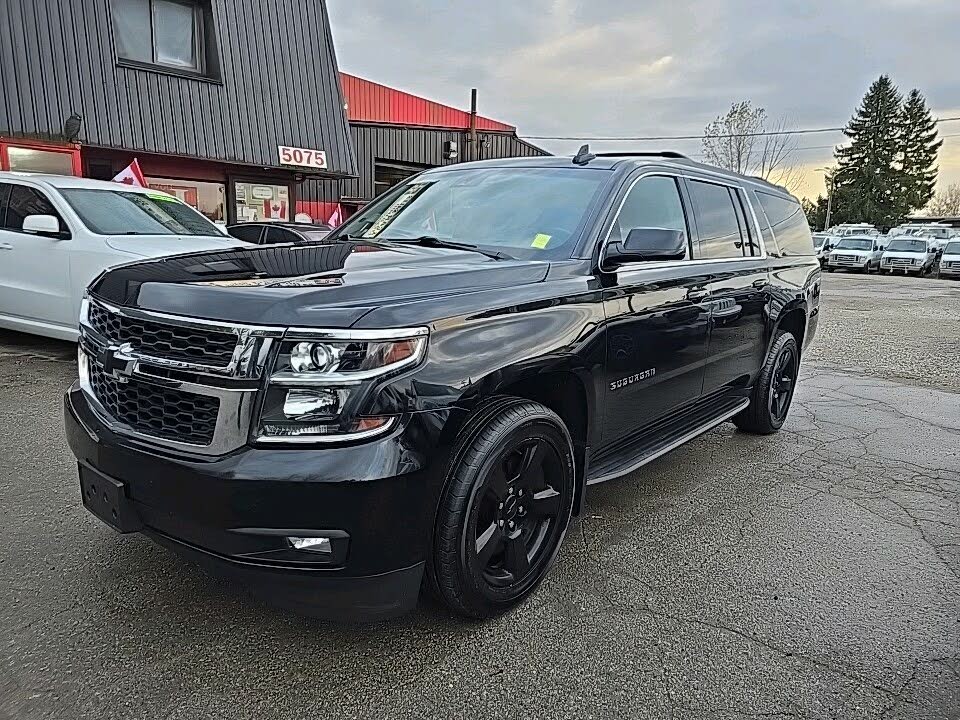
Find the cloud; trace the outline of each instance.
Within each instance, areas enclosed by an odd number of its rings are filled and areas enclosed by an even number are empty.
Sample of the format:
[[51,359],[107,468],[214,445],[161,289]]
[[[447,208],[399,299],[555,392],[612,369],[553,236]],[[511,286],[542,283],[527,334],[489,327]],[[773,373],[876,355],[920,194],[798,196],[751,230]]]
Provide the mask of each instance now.
[[[517,125],[522,135],[633,135],[696,134],[735,100],[748,99],[800,127],[844,125],[873,78],[888,72],[904,91],[918,86],[934,109],[946,116],[946,108],[960,107],[960,49],[955,30],[960,24],[960,2],[943,0],[878,0],[867,8],[861,0],[786,0],[763,4],[750,0],[549,0],[489,0],[481,5],[463,0],[332,0],[330,6],[335,40],[342,69],[459,107],[467,105],[471,86],[479,89],[481,113]],[[947,141],[941,163],[945,180],[959,181],[960,138]],[[800,163],[819,167],[831,160],[830,149],[814,149],[797,156]],[[840,135],[803,136],[802,146],[820,146],[844,140]],[[541,142],[554,152],[570,152],[578,143]],[[669,148],[696,154],[700,143],[673,142]],[[823,183],[811,172],[809,182],[812,194]],[[943,128],[959,133],[960,122]],[[637,144],[609,144],[609,150]]]

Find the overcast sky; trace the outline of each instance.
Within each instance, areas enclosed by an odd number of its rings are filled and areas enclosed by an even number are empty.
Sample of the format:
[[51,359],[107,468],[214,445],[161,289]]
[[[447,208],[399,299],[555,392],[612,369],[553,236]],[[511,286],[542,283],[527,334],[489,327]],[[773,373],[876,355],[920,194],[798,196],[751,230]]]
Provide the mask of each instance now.
[[[649,135],[699,134],[707,123],[737,100],[749,100],[798,128],[844,126],[872,80],[887,72],[904,92],[918,86],[940,118],[960,115],[960,0],[823,0],[758,2],[753,0],[488,0],[331,0],[329,6],[341,70],[466,109],[471,86],[479,89],[480,113],[517,126],[520,136]],[[832,162],[832,145],[843,141],[842,134],[803,135],[796,158],[807,172],[802,194],[812,195],[824,188],[816,168]],[[940,125],[946,140],[941,156],[941,182],[960,182],[960,121]],[[700,143],[675,141],[662,143],[593,143],[604,149],[675,149],[696,156]],[[553,153],[571,153],[579,143],[533,140]]]

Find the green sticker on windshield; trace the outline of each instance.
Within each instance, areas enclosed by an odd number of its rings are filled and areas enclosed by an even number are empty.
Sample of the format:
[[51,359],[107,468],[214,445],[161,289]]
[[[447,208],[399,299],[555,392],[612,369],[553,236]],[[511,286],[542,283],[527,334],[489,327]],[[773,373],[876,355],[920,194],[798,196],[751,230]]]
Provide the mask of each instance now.
[[545,249],[549,243],[552,236],[542,233],[538,233],[535,237],[531,245],[534,248],[541,249]]
[[156,201],[167,202],[180,202],[177,198],[172,196],[160,193],[145,193],[148,197]]

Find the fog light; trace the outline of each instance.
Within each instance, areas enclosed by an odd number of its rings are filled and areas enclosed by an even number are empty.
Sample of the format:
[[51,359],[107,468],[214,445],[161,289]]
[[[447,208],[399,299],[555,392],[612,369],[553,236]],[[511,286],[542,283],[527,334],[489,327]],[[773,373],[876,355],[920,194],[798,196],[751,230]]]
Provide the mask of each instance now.
[[289,418],[317,417],[331,417],[338,414],[347,393],[342,390],[316,390],[294,389],[287,392],[283,407],[284,415]]
[[288,537],[287,540],[295,550],[332,555],[332,548],[330,539],[325,537],[315,537],[311,538],[297,537]]

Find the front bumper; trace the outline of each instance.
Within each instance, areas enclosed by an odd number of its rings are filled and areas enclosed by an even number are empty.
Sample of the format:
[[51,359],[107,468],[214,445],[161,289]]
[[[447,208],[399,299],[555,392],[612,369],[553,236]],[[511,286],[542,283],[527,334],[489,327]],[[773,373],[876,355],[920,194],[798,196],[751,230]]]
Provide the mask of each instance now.
[[955,263],[945,267],[941,264],[939,270],[939,275],[946,277],[960,277],[960,263]]
[[[341,620],[373,620],[402,614],[416,605],[449,451],[443,432],[455,409],[413,414],[393,432],[375,441],[353,446],[280,448],[246,447],[216,458],[167,454],[111,432],[91,411],[77,383],[65,396],[65,424],[68,441],[84,476],[97,478],[122,497],[126,524],[120,529],[139,531],[218,574],[232,578],[273,603],[307,614]],[[338,538],[331,560],[291,549],[286,537],[328,535]],[[97,514],[116,529],[120,525],[101,512]]]

